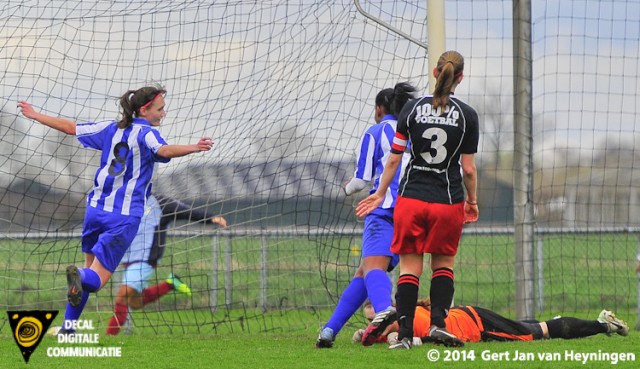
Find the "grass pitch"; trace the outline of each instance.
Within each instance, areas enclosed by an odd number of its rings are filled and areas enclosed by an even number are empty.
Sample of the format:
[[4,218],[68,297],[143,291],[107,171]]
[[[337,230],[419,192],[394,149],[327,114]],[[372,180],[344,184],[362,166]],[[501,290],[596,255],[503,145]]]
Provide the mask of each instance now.
[[[246,239],[233,243],[232,264],[234,304],[224,306],[225,290],[212,288],[211,240],[202,237],[174,243],[163,270],[159,274],[163,276],[175,269],[185,272],[195,296],[190,299],[172,294],[139,312],[134,312],[135,329],[133,334],[114,337],[103,336],[106,322],[111,315],[112,290],[108,289],[93,297],[82,317],[96,322],[99,343],[79,345],[58,343],[54,337],[46,336],[25,364],[5,316],[0,322],[0,368],[205,368],[427,368],[552,368],[638,368],[640,363],[640,334],[635,330],[627,337],[600,335],[578,340],[554,340],[514,343],[486,343],[468,344],[462,350],[431,346],[420,346],[406,352],[389,351],[385,344],[366,347],[350,343],[351,334],[363,320],[358,315],[340,334],[333,349],[317,350],[314,345],[321,323],[327,320],[334,305],[319,280],[318,260],[339,260],[338,256],[318,254],[317,243],[303,240],[281,240],[269,244],[269,284],[269,310],[264,314],[255,302],[260,294],[259,241]],[[536,313],[539,320],[549,319],[558,314],[594,319],[602,308],[612,309],[633,328],[635,326],[637,283],[634,258],[638,243],[635,235],[604,235],[598,236],[563,235],[544,238],[544,309]],[[3,310],[46,309],[61,310],[54,324],[61,325],[66,285],[63,270],[65,265],[82,260],[76,240],[67,242],[54,241],[29,244],[18,241],[0,242],[0,292]],[[456,269],[456,303],[489,307],[508,317],[514,318],[513,243],[510,237],[465,237]],[[122,356],[113,358],[49,357],[50,348],[85,347],[120,347]],[[345,287],[337,281],[347,281],[352,272],[346,268],[340,274],[326,278],[337,283],[330,287],[337,292]],[[211,291],[217,291],[220,306],[212,313]],[[329,252],[349,249],[340,239]],[[426,295],[427,282],[421,295]],[[219,287],[226,281],[220,277]]]
[[[391,351],[383,344],[366,347],[350,343],[351,329],[346,329],[338,337],[333,349],[314,349],[317,332],[311,330],[292,334],[274,333],[210,335],[156,335],[138,332],[128,336],[100,337],[99,345],[107,347],[121,347],[122,356],[118,358],[70,358],[48,357],[48,348],[72,346],[68,344],[59,344],[54,337],[46,336],[31,357],[29,363],[25,364],[17,346],[6,330],[0,335],[0,361],[2,368],[68,368],[72,367],[103,368],[134,368],[171,369],[194,368],[355,368],[471,368],[571,368],[637,368],[640,361],[640,333],[634,331],[627,337],[600,335],[583,339],[508,343],[469,343],[464,348],[452,349],[429,345],[418,346],[409,351]],[[590,354],[597,355],[583,363],[582,356]]]

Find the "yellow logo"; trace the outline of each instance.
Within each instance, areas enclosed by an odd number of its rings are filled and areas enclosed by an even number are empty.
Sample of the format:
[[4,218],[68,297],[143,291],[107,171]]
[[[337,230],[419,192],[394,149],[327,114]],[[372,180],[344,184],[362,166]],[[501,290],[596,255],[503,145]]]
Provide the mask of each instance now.
[[57,315],[59,311],[48,311],[35,310],[31,311],[7,311],[14,338],[21,352],[26,363],[28,363],[30,356],[35,350],[42,339],[45,333]]

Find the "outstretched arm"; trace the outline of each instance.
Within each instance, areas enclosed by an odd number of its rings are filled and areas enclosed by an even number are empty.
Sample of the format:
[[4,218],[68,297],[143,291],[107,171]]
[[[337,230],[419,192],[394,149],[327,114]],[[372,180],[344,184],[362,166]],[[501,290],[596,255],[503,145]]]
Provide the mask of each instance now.
[[211,217],[207,215],[206,211],[201,208],[195,208],[179,200],[161,196],[156,196],[161,205],[163,214],[161,223],[181,219],[179,220],[196,221],[204,221],[216,224],[223,228],[227,228],[227,223],[225,218],[221,216],[215,216]]
[[27,118],[35,120],[40,123],[49,127],[70,135],[76,135],[76,123],[67,119],[62,118],[58,117],[50,116],[36,112],[32,106],[27,102],[22,100],[18,102],[18,106],[21,110],[21,113]]
[[165,145],[158,149],[157,154],[158,155],[165,158],[173,158],[185,156],[194,153],[204,151],[209,151],[212,147],[213,143],[210,137],[204,137],[199,140],[197,144],[185,145]]

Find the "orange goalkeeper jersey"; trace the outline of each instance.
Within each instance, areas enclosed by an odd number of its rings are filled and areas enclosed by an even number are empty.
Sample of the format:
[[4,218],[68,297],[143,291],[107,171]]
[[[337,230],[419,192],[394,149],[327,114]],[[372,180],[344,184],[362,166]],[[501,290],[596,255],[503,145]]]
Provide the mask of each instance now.
[[[529,341],[542,338],[543,334],[539,324],[515,321],[502,316],[492,311],[480,307],[470,306],[458,306],[449,310],[448,316],[445,320],[447,330],[465,342],[475,342],[496,340],[499,341]],[[414,322],[414,337],[426,337],[429,335],[430,319],[431,318],[430,311],[421,306],[416,307]]]
[[[447,330],[465,342],[481,342],[481,329],[470,314],[459,308],[451,308],[445,320]],[[429,336],[430,319],[431,319],[430,311],[420,305],[415,309],[414,326],[414,337],[424,337]],[[476,321],[481,322],[472,306],[466,306],[471,313],[476,315]]]

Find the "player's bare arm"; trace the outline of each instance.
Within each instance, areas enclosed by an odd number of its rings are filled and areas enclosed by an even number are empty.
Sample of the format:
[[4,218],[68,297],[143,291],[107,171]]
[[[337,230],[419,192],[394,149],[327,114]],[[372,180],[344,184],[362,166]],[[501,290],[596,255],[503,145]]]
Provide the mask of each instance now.
[[165,145],[160,148],[157,153],[160,156],[166,158],[173,158],[185,156],[190,154],[199,152],[204,151],[209,151],[212,147],[213,143],[210,137],[204,137],[199,140],[197,144],[185,145]]
[[474,154],[461,154],[461,164],[463,175],[463,182],[466,189],[467,195],[464,206],[464,223],[466,224],[477,221],[479,217],[479,211],[477,201],[477,171],[475,163],[475,158]]
[[25,101],[22,100],[18,102],[18,108],[20,108],[22,113],[25,117],[36,121],[44,125],[70,135],[76,135],[76,123],[70,120],[58,117],[50,116],[36,112],[32,105]]

